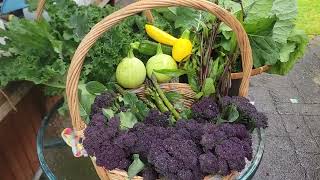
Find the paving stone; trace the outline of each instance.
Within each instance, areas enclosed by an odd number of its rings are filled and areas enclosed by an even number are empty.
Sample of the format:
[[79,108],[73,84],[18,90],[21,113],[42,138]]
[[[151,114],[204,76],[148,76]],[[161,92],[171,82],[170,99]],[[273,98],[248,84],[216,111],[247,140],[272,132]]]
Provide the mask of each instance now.
[[293,110],[293,106],[295,106],[291,104],[293,103],[276,103],[276,109],[278,113],[283,115],[288,114],[286,115],[293,114],[299,114],[299,112]]
[[297,151],[304,152],[316,152],[320,150],[320,149],[315,139],[312,135],[308,126],[305,122],[303,116],[295,115],[281,115],[282,119],[284,123],[285,127],[289,134],[289,136],[293,143]]
[[[308,132],[309,132],[308,126],[306,124],[303,118],[303,116],[297,115],[281,115],[281,118],[283,122],[287,132],[291,135],[293,135],[297,136],[303,133]],[[310,133],[309,135],[311,135]]]
[[320,61],[314,54],[310,53],[309,53],[307,54],[306,54],[303,60],[295,66],[294,70],[289,73],[288,75],[289,79],[293,82],[294,86],[299,90],[299,94],[301,95],[304,100],[305,103],[320,103],[320,84],[318,78],[319,78],[320,70]]
[[269,87],[269,93],[274,102],[281,103],[291,103],[291,100],[289,99],[297,99],[299,103],[303,103],[304,102],[303,99],[299,93],[297,88],[284,88],[280,87],[276,88],[271,87],[270,89]]
[[268,89],[264,87],[252,87],[249,89],[249,93],[248,97],[250,100],[255,102],[255,104],[254,104],[258,110],[263,112],[270,113],[277,113],[274,105],[273,100],[269,93]]
[[316,136],[320,136],[320,116],[304,116],[304,120],[309,128],[311,132],[311,133],[314,137]]
[[305,179],[316,180],[320,179],[320,152],[318,153],[309,153],[297,152],[298,158],[301,164],[304,168],[306,171],[307,178]]
[[276,107],[277,112],[280,114],[292,114],[309,115],[320,115],[320,110],[319,112],[320,106],[320,104],[304,104],[296,103],[298,104],[290,103],[276,103],[275,107]]
[[288,76],[282,76],[264,73],[257,76],[252,77],[250,83],[250,87],[289,87],[287,88],[293,87],[294,84],[292,82],[289,78]]
[[320,145],[320,136],[316,136],[318,137],[314,137],[319,147]]
[[298,136],[290,136],[290,138],[292,141],[295,147],[297,152],[304,152],[315,153],[320,152],[320,149],[316,140],[313,136],[307,135],[306,134],[308,133],[305,133]]
[[276,114],[273,114],[267,113],[268,121],[268,128],[266,130],[266,136],[288,136],[288,133],[287,133],[284,125],[280,115]]
[[292,149],[294,148],[288,137],[266,137],[266,143],[265,149],[264,156],[260,165],[253,179],[256,180],[281,180],[285,179],[292,180],[300,180],[305,179],[305,171],[299,162],[296,154]]

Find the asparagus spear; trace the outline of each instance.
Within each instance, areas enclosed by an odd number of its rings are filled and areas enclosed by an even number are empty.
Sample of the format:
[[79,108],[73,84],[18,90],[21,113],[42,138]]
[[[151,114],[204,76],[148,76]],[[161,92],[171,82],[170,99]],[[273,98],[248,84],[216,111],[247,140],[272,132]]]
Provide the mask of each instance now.
[[151,77],[151,80],[157,92],[164,103],[171,112],[175,118],[176,120],[180,119],[180,115],[176,110],[174,107],[167,98],[157,82],[154,72]]

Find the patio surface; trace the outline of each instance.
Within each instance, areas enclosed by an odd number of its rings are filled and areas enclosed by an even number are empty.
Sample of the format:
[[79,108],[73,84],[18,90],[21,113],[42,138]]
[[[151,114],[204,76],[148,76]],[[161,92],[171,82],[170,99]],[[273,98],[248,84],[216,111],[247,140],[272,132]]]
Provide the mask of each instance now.
[[[255,104],[259,110],[265,112],[269,118],[269,127],[266,131],[265,148],[265,153],[259,168],[253,180],[281,180],[285,179],[292,180],[320,180],[320,36],[311,40],[304,58],[295,66],[294,70],[290,72],[288,76],[281,76],[265,74],[253,77],[250,86],[250,93],[249,97]],[[290,99],[297,99],[299,103],[292,103]]]

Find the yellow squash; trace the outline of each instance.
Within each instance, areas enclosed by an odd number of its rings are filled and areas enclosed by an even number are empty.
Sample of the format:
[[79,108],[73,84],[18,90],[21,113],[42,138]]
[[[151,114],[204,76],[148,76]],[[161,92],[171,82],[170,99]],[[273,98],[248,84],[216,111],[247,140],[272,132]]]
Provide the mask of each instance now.
[[178,39],[169,34],[162,30],[154,26],[147,24],[146,23],[145,28],[146,32],[151,38],[160,43],[168,45],[173,46],[172,53],[172,57],[173,57],[175,61],[180,62],[189,58],[186,58],[191,55],[192,51],[192,44],[190,40],[189,39],[190,32],[189,30],[185,30],[182,35],[181,38]]
[[192,44],[190,40],[189,41],[189,37],[190,31],[189,30],[185,30],[181,37],[182,38],[179,38],[173,46],[172,53],[173,58],[178,62],[180,62],[187,59],[187,57],[191,55],[192,51]]
[[160,43],[172,46],[175,44],[178,39],[169,34],[162,30],[154,26],[147,24],[146,23],[145,28],[146,32],[149,36],[150,37],[156,41]]

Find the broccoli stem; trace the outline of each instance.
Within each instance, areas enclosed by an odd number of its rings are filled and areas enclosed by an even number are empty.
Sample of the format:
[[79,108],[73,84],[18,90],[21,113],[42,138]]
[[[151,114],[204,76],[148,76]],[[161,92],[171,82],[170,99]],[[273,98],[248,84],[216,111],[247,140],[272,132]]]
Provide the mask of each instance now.
[[175,118],[176,120],[180,119],[180,115],[173,106],[167,98],[157,82],[154,72],[151,77],[151,80],[157,92],[164,103],[171,112]]
[[147,88],[148,92],[154,101],[155,101],[156,105],[160,111],[161,112],[165,112],[169,111],[168,109],[163,102],[160,97],[159,94],[152,90],[153,89],[148,88],[148,90]]
[[142,99],[143,102],[148,106],[153,109],[157,107],[156,105],[149,100],[147,99]]
[[115,84],[115,87],[118,92],[122,95],[123,95],[123,96],[127,93],[125,89],[124,89],[120,86],[117,84]]

